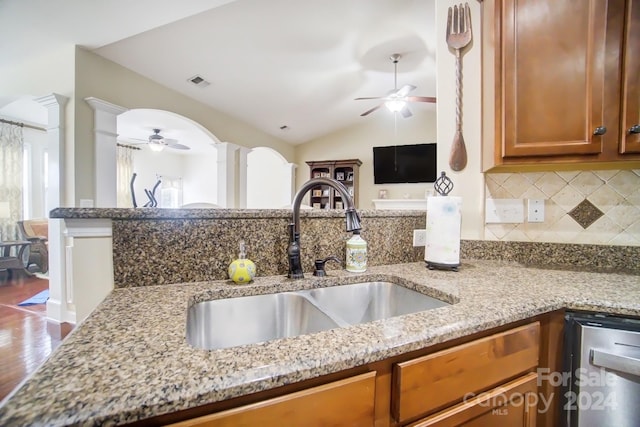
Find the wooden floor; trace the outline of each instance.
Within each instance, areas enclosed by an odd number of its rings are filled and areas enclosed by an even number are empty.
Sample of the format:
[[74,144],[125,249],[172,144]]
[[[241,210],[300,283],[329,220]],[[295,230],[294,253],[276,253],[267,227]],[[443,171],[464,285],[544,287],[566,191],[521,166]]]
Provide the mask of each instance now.
[[20,382],[37,368],[51,353],[60,343],[62,339],[70,332],[72,325],[66,324],[58,325],[46,321],[46,304],[40,304],[21,307],[17,304],[48,288],[48,280],[35,277],[29,277],[20,273],[14,273],[10,279],[5,271],[0,271],[0,400],[10,393]]

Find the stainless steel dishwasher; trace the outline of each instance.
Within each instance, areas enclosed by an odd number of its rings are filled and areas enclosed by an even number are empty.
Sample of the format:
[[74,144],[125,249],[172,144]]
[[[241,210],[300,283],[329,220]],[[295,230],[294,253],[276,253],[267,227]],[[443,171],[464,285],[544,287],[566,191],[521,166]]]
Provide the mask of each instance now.
[[562,377],[556,375],[554,380],[563,382],[563,420],[566,427],[640,427],[640,319],[628,318],[598,313],[588,313],[570,312],[565,317],[565,348],[564,371]]

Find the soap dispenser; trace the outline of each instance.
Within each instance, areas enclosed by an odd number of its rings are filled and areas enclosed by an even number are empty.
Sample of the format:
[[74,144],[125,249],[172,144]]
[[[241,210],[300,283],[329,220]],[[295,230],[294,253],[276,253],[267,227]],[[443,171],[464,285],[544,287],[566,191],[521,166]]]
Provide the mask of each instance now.
[[228,268],[228,275],[231,280],[236,283],[248,283],[252,281],[256,274],[256,267],[252,260],[246,259],[246,249],[244,240],[241,240],[239,244],[239,257],[230,264]]
[[346,242],[346,270],[350,272],[362,272],[366,271],[367,265],[367,243],[360,235],[360,230],[353,230],[353,236]]

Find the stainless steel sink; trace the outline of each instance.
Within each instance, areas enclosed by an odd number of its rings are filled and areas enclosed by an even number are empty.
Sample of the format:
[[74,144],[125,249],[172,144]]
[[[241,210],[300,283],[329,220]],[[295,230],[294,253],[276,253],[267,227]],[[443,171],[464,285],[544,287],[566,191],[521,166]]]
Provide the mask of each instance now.
[[315,307],[304,297],[294,293],[286,292],[282,293],[212,300],[198,303],[189,308],[187,316],[187,342],[196,348],[211,349],[218,349],[317,332],[338,327],[337,323]]
[[439,300],[390,282],[367,282],[362,283],[315,289],[306,291],[300,291],[299,294],[307,294],[316,304],[322,310],[336,320],[342,320],[352,325],[423,311],[449,305],[449,304]]
[[188,309],[187,320],[187,342],[194,347],[206,349],[218,349],[323,331],[427,310],[449,305],[442,301],[389,282],[366,282],[362,283],[289,292],[214,300],[197,303]]

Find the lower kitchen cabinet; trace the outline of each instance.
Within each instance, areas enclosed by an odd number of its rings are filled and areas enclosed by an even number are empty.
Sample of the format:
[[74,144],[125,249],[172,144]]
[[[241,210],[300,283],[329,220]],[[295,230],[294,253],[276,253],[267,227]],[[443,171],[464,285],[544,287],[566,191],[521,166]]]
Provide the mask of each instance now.
[[466,427],[503,426],[551,427],[558,425],[560,389],[537,372],[561,372],[564,312],[558,311],[465,337],[330,375],[246,396],[201,407],[148,420],[144,425],[164,425],[187,419],[172,426],[176,427],[277,426],[358,426],[391,427],[462,426]]
[[[484,391],[497,387],[513,379],[536,369],[539,361],[540,333],[540,325],[538,321],[530,324],[515,328],[418,358],[396,364],[394,368],[394,383],[392,393],[392,410],[395,420],[402,423],[420,416],[434,412],[458,403],[465,404]],[[459,425],[445,423],[436,425]]]
[[470,427],[493,427],[497,426],[520,427],[532,427],[536,426],[537,404],[537,373],[529,373],[517,379],[468,399],[461,403],[410,425],[409,427],[451,427],[455,426]]
[[181,422],[173,425],[175,427],[226,427],[257,426],[263,427],[300,426],[310,427],[317,426],[373,426],[374,418],[375,372],[369,372],[363,374],[260,402]]

